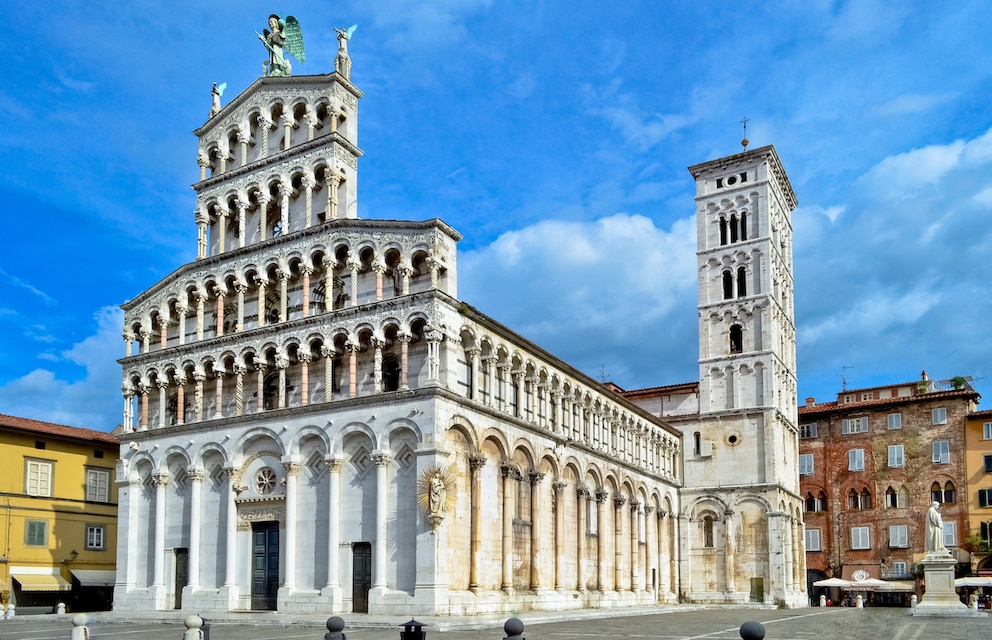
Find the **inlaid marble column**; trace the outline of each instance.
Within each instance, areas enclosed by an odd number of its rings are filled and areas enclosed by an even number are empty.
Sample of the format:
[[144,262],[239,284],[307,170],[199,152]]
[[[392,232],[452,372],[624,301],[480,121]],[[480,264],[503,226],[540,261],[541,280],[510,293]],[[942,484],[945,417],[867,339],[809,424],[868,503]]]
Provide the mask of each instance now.
[[256,361],[255,367],[257,374],[256,408],[256,413],[261,413],[264,409],[264,378],[267,367],[267,365],[261,362]]
[[469,454],[468,458],[471,477],[470,552],[470,562],[469,589],[474,592],[478,592],[478,569],[481,562],[480,554],[481,544],[481,520],[482,506],[481,502],[482,490],[482,469],[485,465],[487,460],[486,455],[479,453]]
[[401,295],[405,296],[409,295],[410,289],[409,290],[410,279],[415,272],[411,267],[405,265],[400,267],[399,266],[401,279]]
[[552,483],[554,505],[555,526],[554,533],[555,567],[554,589],[562,592],[565,588],[564,582],[565,562],[565,516],[564,511],[565,507],[564,492],[568,485],[566,481],[558,480]]
[[217,319],[215,332],[215,336],[219,337],[224,335],[224,299],[226,292],[223,287],[217,286],[214,291],[216,298],[216,317]]
[[540,570],[540,543],[543,530],[541,523],[540,496],[539,486],[546,474],[532,471],[529,475],[530,485],[531,508],[530,573],[530,589],[535,591],[541,589]]
[[374,559],[374,571],[373,588],[387,589],[387,574],[388,554],[387,531],[388,499],[388,468],[392,458],[386,453],[375,453],[370,456],[376,468],[376,530]]
[[218,254],[224,253],[226,248],[226,231],[228,212],[219,206],[217,208],[217,219],[216,224],[218,244]]
[[235,332],[239,333],[244,330],[245,302],[245,294],[248,290],[248,285],[242,282],[237,282],[235,286],[237,305],[237,314],[235,326]]
[[336,264],[325,256],[324,273],[324,313],[329,312],[333,310],[334,306],[334,269]]
[[236,498],[240,490],[241,476],[241,471],[233,467],[225,467],[224,471],[228,479],[228,495],[226,503],[225,541],[224,545],[225,553],[225,570],[224,587],[233,587],[237,585],[237,519],[238,521]]
[[630,503],[630,590],[636,593],[639,589],[640,566],[639,568],[639,524],[640,502],[632,499]]
[[177,308],[178,318],[178,343],[180,346],[185,344],[186,328],[188,309],[184,302],[183,305]]
[[158,320],[159,326],[159,337],[160,349],[165,349],[167,346],[167,338],[168,328],[170,324],[169,317],[169,312],[167,308],[162,308],[159,312],[159,316]]
[[132,432],[134,429],[134,389],[129,383],[123,383],[121,389],[124,400],[123,411],[123,424],[125,432]]
[[333,347],[323,345],[320,352],[324,362],[324,402],[331,402],[333,398],[333,358],[336,352]]
[[202,482],[205,476],[204,470],[193,466],[187,467],[187,473],[190,479],[190,515],[188,537],[189,541],[188,564],[188,585],[194,591],[199,585],[201,533],[202,489]]
[[551,390],[551,419],[553,423],[553,430],[555,434],[563,434],[563,428],[561,414],[561,395],[556,388]]
[[203,340],[204,332],[204,304],[207,297],[207,294],[201,290],[197,289],[193,294],[196,306],[196,338],[199,342]]
[[325,457],[328,468],[329,480],[328,503],[328,565],[327,570],[328,580],[323,593],[331,597],[332,607],[341,600],[340,560],[340,473],[343,463],[342,459],[336,455],[332,454]]
[[197,234],[197,259],[203,259],[207,257],[207,229],[208,223],[198,210],[194,212],[196,216]]
[[578,587],[578,591],[586,591],[588,579],[584,572],[588,558],[588,544],[589,524],[587,519],[588,509],[588,501],[592,496],[587,487],[579,485],[576,489],[577,521],[577,553],[576,564]]
[[372,265],[372,270],[375,274],[375,301],[378,302],[382,301],[383,297],[383,276],[386,271],[386,267],[381,264],[377,263]]
[[301,406],[307,406],[309,401],[309,365],[312,359],[312,354],[304,352],[298,354],[298,359],[300,364],[301,380]]
[[615,511],[614,516],[615,531],[614,534],[614,552],[615,558],[614,575],[614,587],[616,591],[622,591],[624,582],[623,577],[624,573],[623,552],[623,524],[625,519],[622,513],[622,509],[626,502],[626,497],[622,496],[614,496],[613,503]]
[[177,393],[177,417],[176,424],[181,425],[185,423],[185,385],[187,382],[185,375],[176,375]]
[[291,146],[291,134],[294,124],[294,120],[292,115],[284,114],[280,116],[284,131],[283,142],[283,150],[288,150]]
[[275,365],[278,371],[278,387],[277,408],[281,409],[286,407],[287,388],[286,372],[289,362],[285,356],[281,355],[277,355],[275,359]]
[[224,400],[223,393],[223,381],[225,373],[223,370],[217,370],[214,372],[215,376],[215,411],[212,417],[214,419],[218,419],[223,418],[223,404]]
[[481,349],[477,348],[471,348],[466,350],[466,357],[469,363],[470,377],[468,388],[468,399],[478,400],[478,369],[479,357],[481,353]]
[[284,550],[285,568],[283,574],[284,578],[282,586],[293,589],[296,585],[296,573],[297,557],[296,553],[298,544],[297,537],[297,477],[301,467],[299,462],[292,460],[284,460],[282,463],[286,474],[285,515],[285,524],[284,531],[285,541]]
[[325,181],[327,184],[327,203],[326,207],[327,211],[326,220],[333,220],[338,218],[338,196],[339,186],[341,182],[341,178],[339,175],[332,173],[330,169],[325,169]]
[[257,119],[258,131],[261,135],[261,143],[260,156],[263,159],[268,157],[269,137],[269,131],[275,128],[275,123],[271,120],[264,116],[259,116]]
[[382,393],[383,389],[383,377],[382,373],[383,353],[384,339],[377,337],[373,337],[369,340],[374,350],[373,353],[374,357],[373,366],[373,393]]
[[256,284],[258,292],[257,317],[257,327],[265,327],[265,321],[266,301],[265,292],[267,280],[264,278],[259,277]]
[[350,342],[345,342],[345,348],[349,357],[349,398],[353,398],[357,397],[357,357],[358,345]]
[[312,267],[301,264],[298,268],[301,274],[302,280],[302,315],[304,318],[309,317],[310,297],[310,277],[314,270]]
[[247,245],[246,232],[246,220],[247,210],[250,206],[248,202],[239,201],[236,202],[238,231],[239,247],[243,248]]
[[305,204],[304,224],[305,228],[311,227],[313,223],[312,204],[313,199],[312,195],[315,182],[309,175],[305,175],[301,180],[301,190],[303,191]]
[[148,429],[148,399],[149,387],[147,383],[141,380],[138,385],[140,411],[139,422],[139,430],[144,431]]
[[167,426],[167,414],[166,416],[167,402],[166,392],[168,385],[168,381],[164,379],[156,379],[156,385],[158,388],[158,398],[159,428],[163,428]]
[[725,533],[726,537],[725,546],[725,556],[726,590],[729,595],[736,591],[736,585],[734,565],[736,564],[734,542],[735,530],[734,512],[728,508],[724,513]]
[[513,415],[516,417],[523,417],[524,413],[523,405],[525,401],[524,394],[524,371],[519,370],[511,373],[512,377],[515,394],[515,401],[513,404]]
[[247,371],[247,367],[243,364],[237,363],[234,365],[235,383],[235,416],[242,416],[244,413],[244,377]]
[[125,357],[129,357],[132,355],[133,343],[135,339],[135,334],[130,331],[125,331],[121,334],[125,344]]
[[346,307],[351,308],[358,306],[358,278],[361,265],[358,261],[351,261],[347,264],[350,271],[350,295],[348,299]]
[[261,241],[267,241],[268,225],[268,208],[272,198],[265,192],[259,192],[257,198],[257,208],[260,217],[259,230],[260,234],[259,239]]
[[280,236],[284,236],[290,232],[289,204],[291,187],[290,186],[281,184],[279,188],[280,206]]
[[166,493],[169,477],[168,473],[154,473],[152,477],[155,493],[155,515],[152,552],[153,556],[153,586],[164,587],[165,536],[166,524],[165,519]]
[[605,528],[607,524],[607,501],[609,496],[608,492],[601,490],[596,493],[595,497],[598,507],[597,511],[598,553],[597,563],[598,567],[598,573],[597,577],[598,585],[598,590],[602,593],[607,590],[608,580],[607,565],[606,561],[607,555],[607,536]]
[[246,134],[243,127],[238,127],[236,134],[237,141],[239,146],[239,159],[238,157],[239,167],[245,166],[248,162],[248,146],[251,141],[250,135]]
[[427,260],[427,264],[429,268],[431,280],[431,289],[437,289],[439,282],[439,274],[441,266],[434,257],[429,257]]
[[141,352],[142,354],[150,352],[150,338],[152,334],[150,330],[143,328],[139,331],[139,335],[141,340]]
[[195,371],[192,376],[195,382],[194,399],[194,413],[196,418],[196,422],[201,422],[204,420],[203,411],[203,394],[204,392],[203,385],[206,375],[201,371]]
[[501,466],[503,482],[502,537],[502,590],[509,592],[513,590],[513,521],[515,513],[515,498],[517,494],[517,487],[515,483],[520,481],[522,477],[521,470],[515,464],[505,463]]
[[408,356],[409,350],[409,345],[412,340],[412,335],[405,333],[399,333],[397,339],[400,343],[401,350],[400,367],[400,371],[399,390],[405,390],[409,389],[408,380],[409,360]]
[[292,274],[287,270],[277,270],[277,277],[279,281],[280,292],[279,309],[279,322],[282,323],[288,321],[288,282]]

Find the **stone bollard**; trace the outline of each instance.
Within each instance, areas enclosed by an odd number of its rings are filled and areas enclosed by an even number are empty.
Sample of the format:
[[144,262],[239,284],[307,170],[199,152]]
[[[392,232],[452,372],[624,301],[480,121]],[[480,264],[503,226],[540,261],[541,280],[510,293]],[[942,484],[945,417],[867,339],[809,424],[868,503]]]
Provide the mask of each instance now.
[[819,597],[819,606],[822,607],[826,607],[826,595],[822,594]]
[[58,602],[56,606],[56,614],[61,615],[65,615],[66,613],[66,606],[64,602]]
[[8,604],[7,609],[5,615],[5,619],[9,620],[14,619],[15,615],[15,608],[16,608],[14,604]]
[[748,621],[741,625],[739,632],[742,640],[762,640],[765,636],[765,629],[763,625],[754,621]]
[[855,607],[858,608],[863,608],[864,606],[864,601],[863,596],[862,594],[858,594],[855,599]]
[[517,618],[508,618],[503,627],[506,634],[504,640],[525,640],[522,635],[524,628],[523,622]]
[[70,633],[70,640],[87,640],[89,636],[89,631],[87,626],[89,618],[85,613],[77,613],[72,618],[71,622],[73,627]]
[[327,632],[324,637],[324,640],[346,640],[346,635],[342,632],[345,627],[345,621],[340,617],[334,616],[327,619],[326,624]]
[[202,629],[204,622],[202,618],[195,614],[187,616],[184,620],[184,624],[186,628],[183,636],[183,640],[203,640],[203,633]]
[[969,597],[969,602],[968,604],[969,608],[978,611],[978,598],[977,594],[972,593]]
[[914,594],[911,598],[910,605],[911,603],[911,608],[915,608],[917,606],[918,602],[918,596]]

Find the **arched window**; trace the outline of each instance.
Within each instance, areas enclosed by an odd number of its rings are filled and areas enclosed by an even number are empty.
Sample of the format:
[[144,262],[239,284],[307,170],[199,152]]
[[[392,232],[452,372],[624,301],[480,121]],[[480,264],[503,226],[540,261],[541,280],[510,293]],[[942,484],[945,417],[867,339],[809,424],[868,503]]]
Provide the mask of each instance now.
[[730,329],[730,333],[729,337],[730,341],[730,354],[742,353],[743,349],[743,336],[742,327],[739,325],[733,325]]
[[807,492],[804,503],[804,512],[812,512],[816,511],[816,501],[811,492]]
[[740,237],[742,241],[748,239],[747,230],[747,222],[746,224],[747,214],[742,211],[740,219]]
[[860,497],[860,509],[871,509],[871,495],[867,488],[862,490]]
[[703,531],[704,547],[711,548],[714,546],[713,523],[713,517],[708,515],[703,517]]
[[[400,361],[394,356],[391,355],[384,358],[382,365],[383,391],[395,391],[399,389],[400,371]],[[471,377],[471,365],[469,365],[469,377]],[[471,380],[469,380],[469,389],[472,389]]]
[[930,489],[931,493],[931,501],[939,502],[943,502],[943,492],[941,486],[938,482],[933,482]]
[[693,451],[694,455],[699,456],[701,453],[701,435],[698,431],[693,433]]
[[955,488],[952,482],[948,481],[944,486],[943,501],[945,503],[952,503],[956,502],[956,493]]
[[817,497],[816,504],[816,511],[826,511],[826,506],[827,502],[825,493],[822,491],[820,491]]
[[736,215],[732,214],[729,221],[730,229],[730,242],[735,244],[738,240],[738,236],[737,219]]
[[747,295],[746,278],[746,270],[743,266],[738,268],[737,273],[737,297],[743,297]]
[[722,276],[723,294],[723,299],[727,300],[733,298],[733,278],[731,273],[729,270],[723,272]]
[[859,496],[857,492],[852,488],[848,494],[848,509],[855,510],[859,508]]
[[897,494],[895,490],[890,486],[886,489],[885,498],[885,508],[895,508],[897,505]]
[[722,246],[727,244],[727,223],[726,218],[722,217],[719,220],[720,244]]

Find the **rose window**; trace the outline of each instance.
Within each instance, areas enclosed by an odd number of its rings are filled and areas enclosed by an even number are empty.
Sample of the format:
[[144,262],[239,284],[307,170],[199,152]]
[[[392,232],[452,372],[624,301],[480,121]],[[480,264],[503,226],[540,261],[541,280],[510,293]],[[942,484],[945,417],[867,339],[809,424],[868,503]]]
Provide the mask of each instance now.
[[267,495],[273,492],[277,483],[277,477],[275,472],[269,467],[265,467],[258,471],[255,480],[255,485],[257,493],[261,495]]

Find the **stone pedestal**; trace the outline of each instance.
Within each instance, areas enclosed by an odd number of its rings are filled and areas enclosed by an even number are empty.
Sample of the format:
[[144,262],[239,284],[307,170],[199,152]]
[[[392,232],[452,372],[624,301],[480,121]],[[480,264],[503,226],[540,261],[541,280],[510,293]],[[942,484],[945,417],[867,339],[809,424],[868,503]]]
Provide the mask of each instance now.
[[978,611],[970,609],[961,601],[955,592],[954,581],[954,572],[956,561],[950,552],[929,552],[923,560],[925,587],[926,591],[918,605],[912,611],[912,616],[937,617],[964,617],[976,615],[981,615]]

